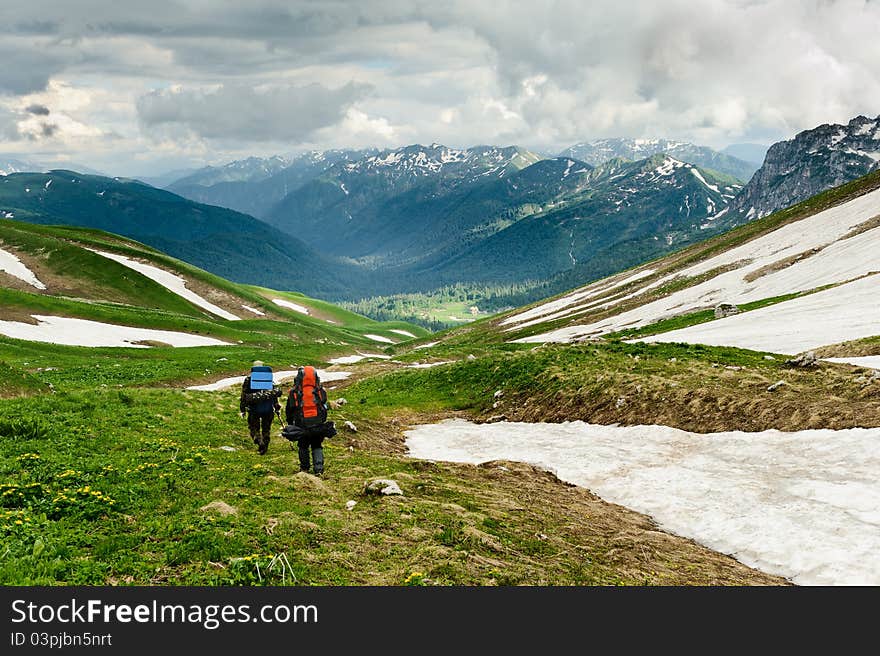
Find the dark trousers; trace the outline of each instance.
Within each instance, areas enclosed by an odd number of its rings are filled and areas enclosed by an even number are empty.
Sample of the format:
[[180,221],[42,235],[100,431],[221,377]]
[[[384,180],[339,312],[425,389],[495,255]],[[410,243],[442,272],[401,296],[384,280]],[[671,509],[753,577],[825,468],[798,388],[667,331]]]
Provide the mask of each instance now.
[[268,445],[270,438],[270,431],[274,416],[273,412],[265,413],[258,413],[251,411],[248,414],[248,422],[251,438],[256,442],[261,437],[261,442]]
[[300,466],[301,471],[309,471],[310,467],[310,451],[311,453],[315,474],[319,474],[323,473],[324,467],[324,458],[322,444],[325,437],[319,436],[306,436],[301,438],[297,441]]

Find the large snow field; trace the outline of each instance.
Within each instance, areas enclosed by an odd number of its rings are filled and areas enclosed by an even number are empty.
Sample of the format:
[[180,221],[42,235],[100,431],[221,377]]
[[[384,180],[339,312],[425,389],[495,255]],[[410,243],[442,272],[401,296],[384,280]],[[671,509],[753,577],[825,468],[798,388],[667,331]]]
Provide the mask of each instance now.
[[167,289],[196,305],[220,317],[231,321],[240,320],[239,317],[210,302],[186,287],[186,282],[182,277],[155,266],[143,263],[118,254],[88,248],[88,250],[126,266],[153,280]]
[[697,343],[718,346],[732,346],[754,350],[790,354],[796,354],[823,346],[880,334],[880,276],[874,275],[841,286],[747,312],[681,329],[646,337],[637,341],[654,342],[674,342]]
[[81,319],[46,315],[32,315],[39,323],[35,325],[23,322],[0,320],[0,334],[17,339],[75,346],[102,347],[123,347],[148,348],[148,346],[133,343],[143,341],[155,341],[177,347],[188,347],[222,345],[230,344],[214,338],[173,331],[140,328]]
[[537,316],[543,306],[558,311],[509,328],[511,330],[562,317],[593,307],[602,308],[609,307],[681,277],[695,277],[719,268],[736,267],[696,285],[674,292],[666,297],[593,323],[567,327],[518,340],[524,342],[569,341],[587,335],[595,335],[648,325],[662,319],[725,303],[742,304],[852,280],[880,269],[876,255],[880,246],[880,228],[874,228],[844,239],[855,228],[876,216],[880,210],[880,189],[843,204],[781,227],[772,232],[678,272],[666,276],[619,299],[571,306],[560,310],[556,301],[530,310]]
[[45,291],[46,287],[28,267],[22,263],[20,259],[14,254],[3,249],[0,249],[0,270],[14,277],[19,279],[36,288]]
[[[197,385],[187,387],[188,390],[201,391],[218,391],[240,385],[245,379],[245,374],[240,376],[228,377],[209,384]],[[351,372],[332,372],[321,370],[317,370],[318,375],[322,383],[326,383],[341,380],[345,380],[351,376]],[[297,376],[297,370],[281,371],[273,372],[274,384],[278,384],[291,380]]]
[[773,430],[756,433],[732,432],[697,434],[663,426],[600,426],[577,421],[558,424],[497,423],[477,425],[457,418],[405,431],[411,457],[473,463],[502,459],[528,462],[553,470],[560,479],[585,487],[605,499],[653,517],[664,530],[690,538],[763,571],[787,577],[797,584],[836,585],[880,585],[880,429],[811,430],[788,433]]

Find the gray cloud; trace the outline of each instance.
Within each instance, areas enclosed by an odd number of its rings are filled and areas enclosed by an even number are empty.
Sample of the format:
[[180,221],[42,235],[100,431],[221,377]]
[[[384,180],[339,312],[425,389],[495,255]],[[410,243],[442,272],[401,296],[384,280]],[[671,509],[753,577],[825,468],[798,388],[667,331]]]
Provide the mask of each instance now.
[[50,114],[50,109],[44,105],[34,103],[30,105],[25,108],[25,111],[31,114],[42,116],[46,116]]
[[51,77],[65,69],[69,62],[65,62],[64,58],[56,54],[44,51],[30,43],[19,43],[15,40],[1,39],[0,44],[0,60],[3,64],[0,68],[0,94],[10,94],[21,95],[41,91],[45,89]]
[[165,125],[183,126],[202,137],[212,139],[301,142],[315,131],[338,122],[354,102],[365,96],[371,88],[367,85],[350,83],[335,90],[314,83],[304,86],[290,86],[262,89],[241,85],[225,85],[215,90],[172,90],[154,91],[139,98],[137,105],[138,116],[142,124],[148,128]]
[[[719,146],[735,141],[773,141],[825,122],[842,122],[859,113],[880,113],[880,3],[876,0],[663,0],[551,0],[474,2],[470,0],[212,0],[172,0],[59,3],[55,0],[31,0],[27,3],[0,3],[0,95],[23,95],[45,89],[49,79],[58,79],[92,94],[101,102],[61,104],[52,96],[32,100],[51,109],[57,144],[76,132],[62,119],[72,111],[78,123],[122,136],[106,149],[121,161],[148,156],[138,125],[155,141],[163,138],[164,157],[222,158],[250,142],[254,153],[281,144],[335,147],[441,141],[456,145],[501,141],[554,149],[578,140],[610,136],[663,136]],[[83,136],[76,159],[84,159],[97,143]]]

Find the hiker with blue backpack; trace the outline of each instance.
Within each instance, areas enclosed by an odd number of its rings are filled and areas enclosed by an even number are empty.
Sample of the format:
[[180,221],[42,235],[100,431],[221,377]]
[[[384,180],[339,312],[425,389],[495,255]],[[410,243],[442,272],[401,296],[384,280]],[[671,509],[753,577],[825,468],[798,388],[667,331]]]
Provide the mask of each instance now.
[[334,423],[327,420],[328,405],[326,392],[314,367],[307,366],[299,368],[285,407],[287,424],[282,431],[282,436],[292,442],[296,441],[301,471],[314,473],[317,477],[324,474],[324,465],[323,440],[337,434]]
[[279,412],[281,407],[278,400],[282,393],[280,388],[274,385],[271,367],[266,367],[262,361],[254,361],[250,375],[246,376],[242,384],[240,403],[240,416],[244,417],[246,412],[251,438],[258,447],[258,453],[263,456],[267,452],[270,439],[271,426],[275,415]]

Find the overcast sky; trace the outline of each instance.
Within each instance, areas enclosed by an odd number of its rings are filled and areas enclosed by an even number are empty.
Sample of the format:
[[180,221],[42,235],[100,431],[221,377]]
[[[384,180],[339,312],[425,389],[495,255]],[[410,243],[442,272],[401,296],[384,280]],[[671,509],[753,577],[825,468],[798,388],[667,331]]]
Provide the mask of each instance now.
[[771,143],[822,123],[845,122],[859,114],[880,115],[880,0],[608,0],[447,1],[115,0],[4,0],[0,5],[0,155],[46,161],[66,160],[118,175],[143,175],[246,156],[297,152],[301,150],[439,142],[450,145],[513,144],[554,152],[577,141],[614,136],[678,138],[719,148],[739,142]]

